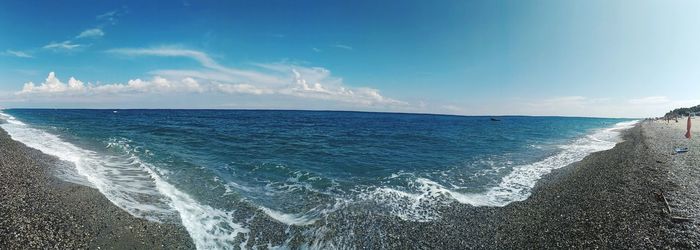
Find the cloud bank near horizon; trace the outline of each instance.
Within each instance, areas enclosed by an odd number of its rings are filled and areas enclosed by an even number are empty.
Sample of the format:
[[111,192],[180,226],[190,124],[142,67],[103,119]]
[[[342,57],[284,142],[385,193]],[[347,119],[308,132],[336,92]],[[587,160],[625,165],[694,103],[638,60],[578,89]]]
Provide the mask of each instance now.
[[131,57],[145,56],[189,58],[199,63],[202,68],[190,69],[164,69],[150,72],[151,77],[147,79],[135,78],[123,83],[102,84],[86,83],[71,76],[67,83],[61,82],[54,72],[50,72],[45,81],[38,84],[31,82],[25,83],[22,89],[14,94],[25,99],[39,98],[82,97],[149,94],[187,93],[211,93],[235,95],[272,96],[287,96],[302,99],[315,99],[364,106],[405,106],[409,103],[383,96],[378,89],[366,87],[348,87],[342,79],[331,74],[330,70],[320,67],[311,67],[285,63],[254,63],[252,69],[245,69],[223,66],[204,52],[193,50],[170,48],[157,48],[139,49],[126,48],[108,50],[107,53]]
[[[677,100],[664,96],[652,96],[623,99],[577,96],[563,96],[539,99],[488,100],[482,103],[468,103],[415,100],[409,102],[386,97],[378,89],[367,87],[350,87],[341,78],[334,75],[326,68],[300,65],[286,62],[270,63],[250,63],[247,68],[224,66],[203,51],[169,47],[154,48],[123,48],[107,50],[107,54],[128,58],[149,57],[184,58],[196,61],[200,67],[180,69],[160,69],[147,72],[148,77],[136,77],[121,83],[88,83],[71,76],[67,82],[62,82],[55,72],[50,72],[45,80],[39,83],[27,82],[9,98],[5,97],[3,101],[18,103],[50,103],[54,105],[64,103],[98,104],[103,100],[112,100],[112,104],[119,104],[135,98],[166,101],[175,95],[185,102],[198,96],[203,102],[204,107],[223,108],[248,108],[252,107],[277,108],[368,110],[469,115],[560,115],[563,110],[572,116],[627,117],[644,117],[652,114],[661,115],[671,109],[700,104],[700,100]],[[209,96],[218,96],[217,101],[207,102]],[[280,99],[293,102],[297,105],[281,102]]]
[[[109,84],[100,84],[86,83],[73,77],[69,78],[67,82],[63,82],[51,71],[45,81],[39,84],[26,83],[21,90],[13,93],[14,97],[19,98],[24,102],[34,100],[48,100],[52,103],[64,101],[77,101],[83,103],[99,102],[110,98],[121,101],[140,96],[146,98],[155,95],[167,96],[172,95],[177,97],[209,94],[223,96],[231,102],[205,106],[207,108],[284,108],[285,106],[252,105],[234,102],[242,97],[253,97],[253,103],[261,103],[257,97],[274,96],[295,98],[304,102],[325,101],[350,104],[361,110],[394,111],[405,112],[451,114],[464,115],[561,115],[560,111],[565,110],[574,116],[642,118],[652,116],[660,116],[674,108],[694,106],[700,104],[700,99],[688,100],[675,100],[666,96],[652,96],[620,100],[608,98],[592,98],[581,96],[566,96],[533,100],[524,99],[485,103],[478,105],[460,105],[420,102],[416,105],[384,97],[372,89],[350,89],[343,87],[330,89],[321,84],[310,84],[308,80],[302,77],[302,68],[290,68],[283,64],[265,64],[258,66],[283,71],[288,69],[292,72],[290,76],[266,82],[269,87],[244,83],[224,83],[200,77],[179,77],[169,78],[159,75],[155,75],[145,80],[138,78],[123,83]],[[330,78],[330,73],[319,69],[303,68],[303,70],[311,70],[322,79]],[[171,72],[167,76],[181,76],[186,74]],[[285,82],[285,80],[292,83],[276,85],[275,82]],[[17,102],[18,99],[6,99],[1,101]],[[364,108],[378,107],[381,109],[361,109]],[[339,109],[331,107],[322,109]],[[305,105],[299,109],[307,109]],[[291,106],[292,110],[299,107]],[[113,108],[109,106],[98,107]]]

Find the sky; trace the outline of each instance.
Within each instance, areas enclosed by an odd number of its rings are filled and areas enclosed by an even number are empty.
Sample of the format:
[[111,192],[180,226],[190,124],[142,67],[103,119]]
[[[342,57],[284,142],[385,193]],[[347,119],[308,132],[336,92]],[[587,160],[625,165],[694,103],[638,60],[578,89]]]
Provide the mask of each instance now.
[[545,115],[611,117],[658,117],[674,108],[700,104],[700,14],[700,1],[557,1],[504,1],[201,1],[0,1],[0,108],[182,108],[343,110],[481,115]]

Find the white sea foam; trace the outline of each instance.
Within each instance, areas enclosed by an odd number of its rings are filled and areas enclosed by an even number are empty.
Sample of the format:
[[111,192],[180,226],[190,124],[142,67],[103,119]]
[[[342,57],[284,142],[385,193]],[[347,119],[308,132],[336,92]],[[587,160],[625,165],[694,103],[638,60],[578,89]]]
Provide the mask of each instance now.
[[83,149],[65,141],[53,134],[28,126],[9,115],[0,113],[3,119],[8,121],[0,126],[9,133],[12,138],[47,154],[55,156],[62,160],[73,164],[77,173],[83,176],[113,203],[135,216],[157,221],[161,221],[177,214],[198,248],[203,249],[210,249],[227,248],[237,241],[243,245],[247,242],[249,230],[237,223],[233,215],[234,211],[223,211],[198,202],[163,179],[159,174],[158,169],[151,165],[143,162],[136,156],[129,151],[133,150],[123,141],[110,142],[109,147],[120,147],[127,151],[126,155],[120,156],[108,156],[99,154],[93,151]]
[[531,189],[535,186],[536,182],[551,171],[581,160],[588,155],[594,152],[611,149],[621,140],[619,132],[632,127],[639,121],[631,121],[618,123],[611,128],[602,129],[584,137],[578,139],[569,144],[562,146],[562,151],[541,161],[530,164],[518,166],[514,167],[511,173],[504,177],[498,186],[492,188],[484,193],[472,194],[464,194],[452,191],[449,191],[450,195],[458,201],[462,203],[471,204],[477,206],[504,206],[512,202],[525,200],[529,197]]
[[[48,132],[33,128],[9,115],[0,113],[0,117],[8,122],[0,125],[16,140],[73,164],[76,172],[106,196],[112,202],[135,216],[161,221],[177,215],[199,249],[231,248],[237,242],[243,247],[248,241],[250,231],[243,225],[247,223],[234,216],[235,210],[222,210],[199,202],[167,181],[167,172],[140,159],[135,153],[137,149],[130,147],[129,140],[113,140],[108,143],[108,147],[113,147],[125,155],[111,156],[80,148]],[[551,171],[580,160],[591,153],[612,148],[619,140],[620,131],[635,125],[636,121],[618,124],[614,127],[597,131],[561,147],[561,152],[537,162],[512,168],[491,164],[496,172],[502,169],[513,169],[510,173],[502,178],[499,184],[481,193],[465,193],[453,184],[445,186],[428,178],[401,172],[393,174],[386,180],[402,182],[409,181],[405,188],[383,186],[366,187],[355,195],[339,197],[339,192],[317,189],[300,177],[309,177],[295,171],[293,176],[284,181],[260,187],[243,186],[233,182],[224,184],[227,193],[260,191],[265,188],[278,193],[306,191],[325,194],[336,201],[301,213],[288,213],[267,207],[257,206],[269,217],[284,224],[301,226],[313,224],[326,215],[356,201],[373,201],[388,208],[388,212],[402,219],[412,221],[430,221],[439,218],[439,209],[442,205],[457,202],[481,206],[503,206],[512,202],[526,199],[538,180]],[[324,227],[311,229],[309,248],[323,246]]]
[[[265,193],[269,195],[276,195],[300,191],[318,194],[323,194],[329,197],[333,197],[332,206],[331,203],[320,205],[306,211],[298,213],[286,213],[260,205],[257,205],[258,208],[271,218],[287,225],[296,225],[300,226],[313,224],[324,216],[341,208],[351,201],[338,197],[329,191],[325,191],[314,188],[310,183],[301,181],[299,180],[299,176],[304,174],[294,173],[295,177],[291,177],[287,179],[287,183],[271,182],[264,186]],[[312,177],[308,179],[318,179],[321,177]],[[334,182],[332,182],[336,189],[338,184]],[[247,191],[251,191],[249,187]],[[229,184],[228,186],[233,186]]]
[[243,246],[246,241],[247,243],[249,230],[237,222],[233,215],[235,211],[223,211],[204,204],[199,203],[187,194],[179,190],[169,183],[163,180],[152,168],[152,166],[146,166],[145,169],[152,174],[154,180],[160,192],[169,197],[171,201],[170,205],[178,211],[180,215],[182,223],[189,233],[198,249],[216,249],[229,247],[234,243],[239,235],[246,238],[240,242]]
[[[149,173],[132,163],[132,159],[101,155],[89,150],[85,150],[63,140],[57,136],[38,129],[32,128],[10,116],[5,115],[7,123],[1,125],[13,139],[20,141],[26,145],[58,158],[73,165],[77,173],[85,178],[111,201],[131,214],[140,217],[157,221],[172,217],[176,213],[164,202],[166,198],[157,191]],[[63,173],[70,173],[69,170]]]
[[269,208],[260,206],[260,208],[265,214],[274,219],[285,224],[290,225],[309,225],[315,223],[318,219],[318,217],[310,213],[306,213],[294,214],[280,212]]
[[433,220],[439,218],[438,209],[439,205],[449,201],[449,196],[450,190],[433,181],[425,178],[418,178],[411,184],[416,191],[404,191],[389,187],[381,187],[362,192],[359,197],[362,200],[369,200],[377,202],[388,209],[390,213],[402,219],[412,221],[424,222]]
[[[405,220],[416,221],[430,221],[439,217],[438,208],[451,202],[455,201],[476,206],[504,206],[512,202],[524,200],[528,198],[532,189],[538,180],[555,169],[560,168],[581,160],[588,155],[594,152],[610,149],[621,140],[620,132],[633,126],[639,121],[620,122],[613,127],[599,130],[591,134],[578,139],[569,144],[561,146],[562,151],[554,155],[533,163],[514,167],[512,171],[502,179],[498,185],[482,193],[463,193],[444,186],[430,179],[417,177],[413,181],[413,191],[404,191],[389,187],[380,187],[366,192],[360,195],[361,199],[378,201],[388,207],[392,214]],[[390,178],[397,178],[400,174],[392,174]]]

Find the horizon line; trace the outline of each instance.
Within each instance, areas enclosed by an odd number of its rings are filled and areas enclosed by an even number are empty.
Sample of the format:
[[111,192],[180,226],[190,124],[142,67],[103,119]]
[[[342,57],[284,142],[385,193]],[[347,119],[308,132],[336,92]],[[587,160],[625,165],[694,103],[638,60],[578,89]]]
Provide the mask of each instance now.
[[633,117],[605,117],[587,116],[565,115],[536,115],[514,114],[494,114],[490,115],[484,114],[462,114],[410,112],[392,111],[373,111],[361,110],[309,109],[286,109],[264,108],[42,108],[28,108],[16,107],[14,108],[0,108],[0,110],[52,110],[215,110],[246,111],[291,111],[314,112],[340,112],[363,113],[394,114],[417,115],[451,116],[464,117],[549,117],[572,118],[585,118],[608,119],[643,119],[645,118]]

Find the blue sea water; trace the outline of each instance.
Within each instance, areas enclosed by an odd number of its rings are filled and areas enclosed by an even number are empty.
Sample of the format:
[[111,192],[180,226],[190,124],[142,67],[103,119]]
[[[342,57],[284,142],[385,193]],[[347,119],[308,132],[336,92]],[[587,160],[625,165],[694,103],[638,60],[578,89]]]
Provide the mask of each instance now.
[[501,206],[527,198],[538,179],[552,170],[580,160],[590,153],[611,148],[620,141],[619,132],[635,123],[627,119],[504,116],[493,122],[489,117],[381,113],[314,111],[210,110],[89,110],[11,109],[2,111],[5,122],[0,125],[15,139],[48,154],[57,156],[65,162],[62,178],[98,189],[111,201],[133,215],[157,221],[183,223],[199,248],[221,247],[233,237],[247,237],[249,218],[241,217],[239,211],[243,208],[259,210],[271,219],[290,225],[312,226],[328,215],[353,204],[371,202],[377,205],[371,210],[411,221],[430,221],[440,217],[438,208],[456,202],[480,206]]

